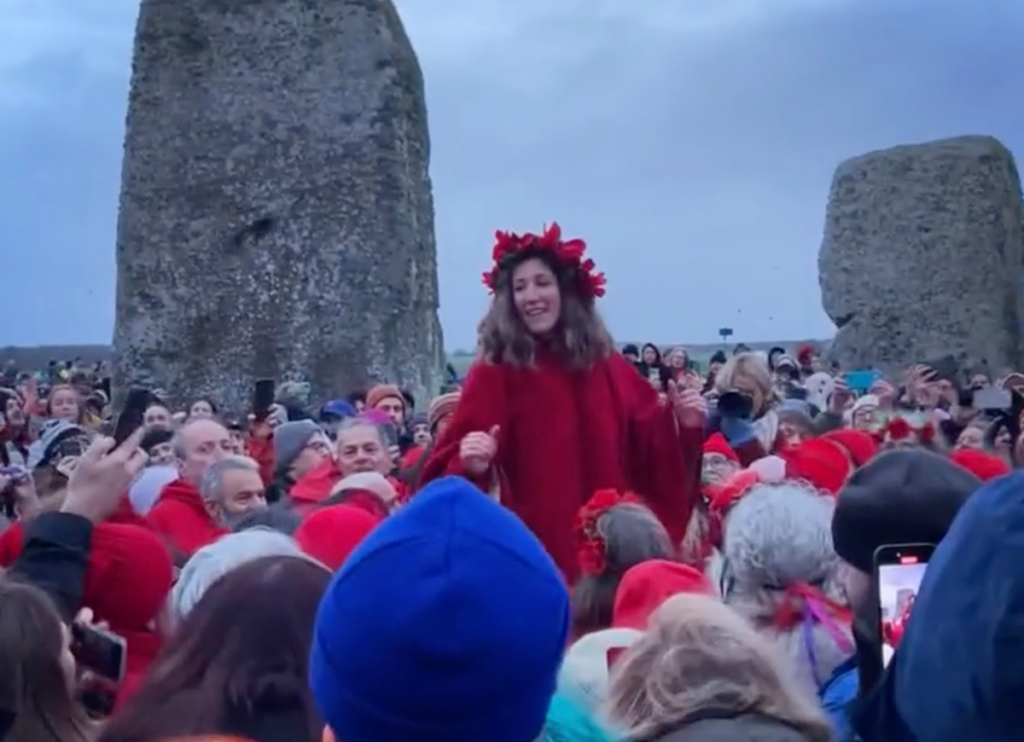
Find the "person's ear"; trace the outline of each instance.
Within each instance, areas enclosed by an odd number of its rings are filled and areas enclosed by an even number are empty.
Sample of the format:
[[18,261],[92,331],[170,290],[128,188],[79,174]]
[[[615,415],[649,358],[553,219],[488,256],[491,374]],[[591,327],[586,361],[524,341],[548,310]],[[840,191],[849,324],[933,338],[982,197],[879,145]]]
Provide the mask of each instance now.
[[322,736],[322,742],[337,742],[335,737],[332,731],[329,727],[325,725]]

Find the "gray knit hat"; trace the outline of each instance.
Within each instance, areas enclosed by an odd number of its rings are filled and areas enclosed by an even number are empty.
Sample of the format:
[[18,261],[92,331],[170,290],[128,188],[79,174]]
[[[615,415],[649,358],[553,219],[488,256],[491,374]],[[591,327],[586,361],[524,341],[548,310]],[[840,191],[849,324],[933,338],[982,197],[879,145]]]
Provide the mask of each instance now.
[[322,431],[318,424],[311,420],[299,420],[282,424],[275,428],[273,434],[274,441],[275,471],[279,473],[285,473],[298,457],[312,436]]
[[78,447],[83,451],[87,445],[88,435],[87,431],[79,426],[61,419],[53,419],[46,422],[40,432],[39,437],[29,448],[26,465],[29,470],[33,470],[49,462],[54,455],[58,443],[69,438],[81,438],[82,441]]

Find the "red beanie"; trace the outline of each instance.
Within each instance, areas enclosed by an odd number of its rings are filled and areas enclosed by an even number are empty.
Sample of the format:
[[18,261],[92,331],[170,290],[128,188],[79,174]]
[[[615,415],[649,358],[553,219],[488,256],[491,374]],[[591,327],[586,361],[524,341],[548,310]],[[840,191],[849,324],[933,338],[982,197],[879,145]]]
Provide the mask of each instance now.
[[836,496],[852,472],[850,460],[838,443],[822,438],[812,438],[802,442],[798,445],[781,451],[779,455],[787,462],[787,478],[805,480],[820,489]]
[[642,631],[646,630],[650,615],[667,600],[673,596],[682,593],[715,594],[712,584],[702,572],[689,565],[659,559],[642,562],[627,570],[621,580],[615,594],[612,623],[612,628],[629,628]]
[[952,461],[973,474],[983,481],[988,481],[1011,473],[1011,469],[1003,460],[992,454],[976,449],[962,448],[954,451],[949,457]]
[[333,505],[311,512],[303,521],[294,534],[294,538],[302,550],[334,571],[340,568],[349,555],[381,520],[361,508],[345,505]]
[[878,444],[875,438],[867,432],[853,429],[839,429],[825,434],[820,437],[834,442],[843,448],[848,453],[856,468],[864,465],[878,453]]
[[173,577],[173,565],[167,546],[156,534],[146,528],[134,525],[104,522],[96,526],[93,532],[87,568],[85,574],[82,603],[93,610],[96,620],[108,622],[112,631],[145,631],[148,624],[156,618],[171,588]]
[[729,444],[725,438],[721,433],[715,433],[706,440],[703,445],[703,454],[718,454],[736,463],[740,463],[739,457],[733,448]]

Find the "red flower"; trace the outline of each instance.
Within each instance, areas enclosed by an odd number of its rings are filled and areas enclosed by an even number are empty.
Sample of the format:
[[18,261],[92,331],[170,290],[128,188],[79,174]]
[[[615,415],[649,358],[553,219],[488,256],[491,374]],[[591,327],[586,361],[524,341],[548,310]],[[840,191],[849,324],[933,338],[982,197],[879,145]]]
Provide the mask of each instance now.
[[500,230],[495,232],[495,243],[492,250],[493,268],[484,275],[484,283],[493,294],[498,284],[500,271],[510,264],[505,261],[511,257],[529,250],[547,250],[559,263],[576,269],[579,277],[577,284],[584,298],[591,299],[604,296],[606,288],[606,280],[603,273],[595,273],[596,265],[592,259],[583,260],[587,245],[581,238],[563,241],[560,227],[557,223],[553,223],[539,235],[528,233],[521,235]]
[[890,440],[898,441],[907,439],[912,435],[913,431],[909,423],[903,417],[897,417],[889,422],[887,429],[887,433]]
[[[562,243],[558,251],[561,258],[566,261],[579,261],[583,256],[586,249],[586,245],[584,241],[580,239],[575,239]],[[591,271],[594,266],[591,260]]]
[[621,494],[615,490],[598,490],[577,515],[575,528],[578,545],[577,558],[580,570],[583,575],[596,576],[601,574],[606,566],[606,545],[603,537],[597,529],[597,522],[601,516],[611,508],[621,504],[630,503],[638,504],[642,502],[637,496],[630,493]]

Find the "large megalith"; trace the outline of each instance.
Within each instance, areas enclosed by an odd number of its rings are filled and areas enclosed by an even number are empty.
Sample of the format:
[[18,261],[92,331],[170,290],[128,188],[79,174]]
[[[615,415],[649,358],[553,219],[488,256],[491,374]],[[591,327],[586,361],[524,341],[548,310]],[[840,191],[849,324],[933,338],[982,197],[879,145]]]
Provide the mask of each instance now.
[[421,69],[391,0],[142,0],[137,26],[127,123],[117,241],[116,383],[120,390],[138,383],[166,388],[176,401],[208,393],[233,412],[246,409],[255,378],[303,378],[311,382],[314,398],[324,399],[380,379],[404,385],[422,399],[439,388],[443,367],[426,107]]
[[994,137],[968,136],[872,152],[843,162],[833,176],[819,261],[819,279],[824,309],[838,328],[830,354],[848,370],[874,367],[894,371],[913,363],[953,356],[966,366],[986,362],[993,371],[1008,367],[1021,368],[1024,321],[1024,221],[1020,180],[1011,153]]

